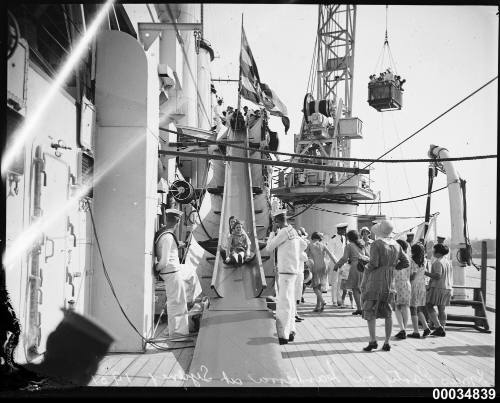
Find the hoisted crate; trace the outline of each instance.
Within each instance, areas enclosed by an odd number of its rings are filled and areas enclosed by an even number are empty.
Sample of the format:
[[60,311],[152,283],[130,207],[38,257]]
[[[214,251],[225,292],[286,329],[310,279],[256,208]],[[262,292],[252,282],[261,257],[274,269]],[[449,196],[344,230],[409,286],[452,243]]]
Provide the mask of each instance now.
[[[380,112],[398,110],[402,109],[402,87],[406,80],[402,79],[396,72],[395,64],[390,47],[388,39],[387,24],[387,20],[388,6],[386,6],[386,27],[384,44],[378,60],[381,62],[376,65],[376,71],[380,71],[379,67],[385,69],[376,79],[376,74],[370,75],[370,81],[368,85],[368,104]],[[386,52],[388,56],[389,67],[386,68],[385,61]]]
[[394,81],[377,81],[368,85],[368,104],[380,112],[395,110],[400,110],[402,106],[402,91],[395,85]]

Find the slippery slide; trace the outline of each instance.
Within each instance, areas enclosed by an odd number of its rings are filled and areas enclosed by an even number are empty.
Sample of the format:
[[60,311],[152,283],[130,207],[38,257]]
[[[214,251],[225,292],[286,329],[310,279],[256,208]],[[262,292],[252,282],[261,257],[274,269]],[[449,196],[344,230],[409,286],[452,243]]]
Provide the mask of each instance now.
[[[215,303],[219,309],[236,309],[256,307],[260,301],[255,297],[259,297],[266,286],[265,277],[256,233],[254,205],[253,201],[252,182],[249,163],[226,162],[224,187],[219,234],[219,246],[215,261],[211,287],[220,298]],[[229,231],[228,220],[232,215],[241,221],[251,241],[251,252],[256,255],[252,260],[242,266],[236,267],[225,264],[220,252],[221,241],[226,237]],[[229,131],[228,140],[245,140],[246,130]],[[226,155],[240,157],[248,157],[248,151],[229,147]]]
[[[189,372],[194,377],[199,376],[211,381],[200,382],[201,386],[279,386],[279,383],[265,382],[261,379],[281,379],[286,378],[279,364],[282,358],[277,339],[275,320],[271,312],[267,307],[265,298],[260,297],[266,287],[266,280],[256,231],[251,172],[249,164],[231,161],[226,163],[224,187],[219,234],[219,243],[212,276],[211,287],[217,296],[211,299],[209,309],[204,312],[193,358]],[[234,216],[243,222],[244,227],[251,241],[251,250],[255,257],[247,263],[238,267],[225,264],[220,253],[220,244],[229,230],[228,223],[230,216]],[[246,132],[242,121],[238,121],[237,130],[229,130],[228,140],[245,140]],[[249,151],[227,147],[227,156],[248,157]],[[186,386],[193,386],[193,379],[186,381]]]

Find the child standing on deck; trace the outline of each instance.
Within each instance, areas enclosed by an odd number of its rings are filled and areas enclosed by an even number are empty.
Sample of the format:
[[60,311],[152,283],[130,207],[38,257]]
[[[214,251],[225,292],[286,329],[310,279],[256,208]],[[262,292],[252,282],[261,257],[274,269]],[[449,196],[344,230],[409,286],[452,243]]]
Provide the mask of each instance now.
[[425,249],[423,245],[419,243],[416,243],[411,246],[410,273],[411,291],[410,308],[411,318],[413,326],[414,332],[408,335],[408,337],[415,338],[420,338],[418,323],[419,318],[424,329],[423,336],[424,337],[428,336],[431,332],[427,324],[424,312],[426,301],[425,278],[426,269],[428,262],[425,256]]
[[[394,276],[394,284],[396,292],[395,305],[396,309],[395,312],[396,318],[400,327],[400,331],[395,336],[395,338],[402,339],[406,339],[406,328],[410,314],[411,285],[410,280],[410,268],[408,267],[395,271]],[[405,240],[398,239],[396,241],[401,247],[404,253],[407,254],[408,244]]]
[[225,261],[226,264],[231,263],[243,264],[247,260],[251,257],[250,247],[251,243],[248,235],[244,232],[242,224],[239,220],[235,220],[229,236],[228,243],[227,257]]
[[[450,304],[453,285],[452,268],[450,261],[445,257],[449,252],[449,248],[443,244],[436,244],[433,248],[434,257],[436,258],[432,264],[431,272],[425,272],[426,276],[430,277],[426,298],[427,303],[426,305],[430,318],[437,328],[430,335],[445,337],[445,328],[447,316],[446,317],[445,307]],[[434,309],[434,305],[438,307],[439,318]]]
[[333,262],[336,263],[338,259],[330,251],[321,241],[322,240],[321,236],[318,232],[314,232],[311,236],[311,241],[307,247],[306,252],[309,257],[314,263],[311,271],[313,276],[312,283],[312,287],[317,298],[317,303],[314,312],[322,312],[326,304],[321,293],[326,292],[327,272],[325,257],[328,255]]

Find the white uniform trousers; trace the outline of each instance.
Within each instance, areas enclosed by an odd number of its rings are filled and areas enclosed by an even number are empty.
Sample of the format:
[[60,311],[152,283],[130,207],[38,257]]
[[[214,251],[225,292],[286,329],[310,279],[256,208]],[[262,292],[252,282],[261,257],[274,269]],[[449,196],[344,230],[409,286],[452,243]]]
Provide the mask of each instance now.
[[341,304],[341,300],[342,292],[340,288],[341,284],[341,278],[339,278],[339,273],[340,269],[337,271],[335,271],[331,268],[330,267],[328,274],[329,279],[329,283],[331,287],[331,293],[332,303],[334,304],[336,303],[340,305]]
[[276,311],[277,333],[279,338],[283,338],[288,340],[291,331],[295,332],[295,315],[296,311],[295,292],[295,286],[297,275],[295,274],[288,274],[280,273],[278,279],[278,296],[276,304]]
[[180,335],[185,335],[189,334],[188,315],[186,296],[183,280],[179,271],[174,273],[162,274],[161,275],[165,285],[167,304],[168,326],[169,336]]
[[295,286],[295,301],[300,301],[302,297],[303,284],[304,278],[304,273],[302,269],[301,269],[297,275]]

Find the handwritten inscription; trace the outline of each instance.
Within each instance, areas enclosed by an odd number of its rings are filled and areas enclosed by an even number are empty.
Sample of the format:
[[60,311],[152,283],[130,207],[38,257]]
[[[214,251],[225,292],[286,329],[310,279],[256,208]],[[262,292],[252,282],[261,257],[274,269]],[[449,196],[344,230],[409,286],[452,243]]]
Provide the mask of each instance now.
[[[344,381],[337,375],[338,369],[332,361],[327,361],[328,370],[323,374],[313,377],[303,377],[298,370],[294,375],[286,375],[286,377],[265,377],[254,374],[249,374],[244,377],[235,377],[223,370],[219,377],[209,376],[209,369],[205,365],[200,365],[200,370],[196,372],[182,372],[167,374],[147,374],[147,384],[154,386],[169,386],[169,384],[182,382],[195,387],[206,386],[213,382],[223,383],[229,386],[249,386],[253,385],[286,386],[313,386],[317,384],[327,386],[345,385],[347,380],[352,384],[363,386],[380,386],[384,377],[388,386],[400,387],[409,386],[449,387],[486,386],[487,382],[484,378],[484,374],[481,370],[477,370],[475,375],[458,378],[452,373],[447,377],[437,378],[419,365],[405,372],[411,372],[411,376],[404,375],[396,369],[392,369],[385,372],[379,371],[377,376],[370,374],[361,376],[353,373],[343,375]],[[134,377],[127,374],[116,375],[94,376],[90,386],[123,386],[132,385]]]

